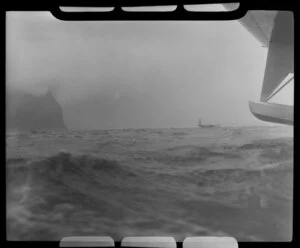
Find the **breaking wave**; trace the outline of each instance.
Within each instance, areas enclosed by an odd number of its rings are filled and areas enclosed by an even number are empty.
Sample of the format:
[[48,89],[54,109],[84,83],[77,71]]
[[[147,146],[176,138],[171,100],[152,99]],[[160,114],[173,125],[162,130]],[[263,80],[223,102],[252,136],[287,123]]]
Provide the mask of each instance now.
[[[56,155],[37,160],[29,161],[23,158],[7,159],[8,171],[8,178],[16,180],[16,175],[21,172],[23,177],[26,174],[32,181],[37,180],[43,183],[51,182],[67,184],[71,180],[80,180],[90,184],[103,185],[107,185],[112,186],[112,183],[118,179],[130,177],[136,177],[137,175],[133,173],[130,169],[120,165],[118,162],[101,158],[91,155],[73,155],[67,152],[61,152]],[[14,167],[10,165],[14,163]]]

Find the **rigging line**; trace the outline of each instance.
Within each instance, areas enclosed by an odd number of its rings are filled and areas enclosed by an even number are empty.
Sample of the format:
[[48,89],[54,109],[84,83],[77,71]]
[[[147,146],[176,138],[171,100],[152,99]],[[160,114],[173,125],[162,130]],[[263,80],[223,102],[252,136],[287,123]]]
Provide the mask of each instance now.
[[273,94],[272,94],[267,98],[267,102],[268,101],[273,97],[283,88],[290,82],[294,79],[294,76],[291,77],[291,78],[286,81],[288,82],[286,82],[279,88],[275,91],[274,90]]

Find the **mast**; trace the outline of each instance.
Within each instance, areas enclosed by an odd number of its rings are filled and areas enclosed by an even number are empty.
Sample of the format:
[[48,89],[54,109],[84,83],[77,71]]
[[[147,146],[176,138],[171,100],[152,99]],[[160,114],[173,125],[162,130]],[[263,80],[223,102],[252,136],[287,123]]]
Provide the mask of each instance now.
[[202,122],[201,118],[199,118],[198,125],[200,128],[202,126]]

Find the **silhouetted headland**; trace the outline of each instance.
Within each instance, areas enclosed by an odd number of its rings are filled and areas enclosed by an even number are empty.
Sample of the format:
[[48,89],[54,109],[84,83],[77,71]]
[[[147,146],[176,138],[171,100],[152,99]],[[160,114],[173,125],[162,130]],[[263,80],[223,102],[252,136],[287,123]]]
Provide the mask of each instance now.
[[19,92],[11,92],[7,94],[7,112],[6,116],[7,118],[6,122],[8,130],[26,130],[49,129],[61,129],[63,130],[67,128],[64,122],[63,113],[62,107],[58,103],[53,95],[52,91],[48,90],[45,95],[37,96],[29,93]]

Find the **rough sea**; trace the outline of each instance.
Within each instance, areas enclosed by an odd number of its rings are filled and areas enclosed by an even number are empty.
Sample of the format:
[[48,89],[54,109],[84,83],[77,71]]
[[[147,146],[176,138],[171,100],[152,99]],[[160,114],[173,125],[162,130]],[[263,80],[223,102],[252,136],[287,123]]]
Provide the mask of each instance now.
[[7,218],[7,240],[53,240],[57,241],[66,236],[111,236],[116,242],[127,236],[173,236],[178,242],[189,236],[233,236],[239,241],[290,241],[292,237],[293,199],[293,127],[275,126],[273,127],[227,127],[205,128],[137,129],[83,131],[77,130],[62,132],[49,131],[7,132],[6,138]]

